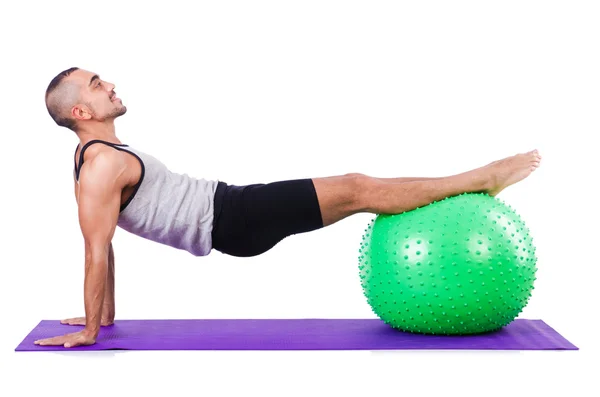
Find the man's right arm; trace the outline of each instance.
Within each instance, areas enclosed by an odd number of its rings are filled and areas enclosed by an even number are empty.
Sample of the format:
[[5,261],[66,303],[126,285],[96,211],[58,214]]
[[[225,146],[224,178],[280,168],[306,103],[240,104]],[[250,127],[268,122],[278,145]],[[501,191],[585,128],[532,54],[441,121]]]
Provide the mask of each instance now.
[[[108,257],[108,262],[107,277],[105,287],[105,293],[101,317],[101,325],[106,326],[114,323],[115,313],[115,294],[114,290],[115,284],[115,267],[114,250],[112,241],[109,246]],[[65,319],[61,321],[63,324],[76,325],[86,325],[86,317],[76,317],[74,318]],[[75,173],[73,171],[74,187],[74,193],[77,205],[79,205],[78,185]]]
[[[112,241],[109,246],[108,259],[108,270],[102,314],[102,325],[109,325],[114,322],[115,314],[115,295],[114,291],[115,281],[115,267],[114,250]],[[78,193],[78,185],[74,173],[75,195],[77,204],[79,204]]]

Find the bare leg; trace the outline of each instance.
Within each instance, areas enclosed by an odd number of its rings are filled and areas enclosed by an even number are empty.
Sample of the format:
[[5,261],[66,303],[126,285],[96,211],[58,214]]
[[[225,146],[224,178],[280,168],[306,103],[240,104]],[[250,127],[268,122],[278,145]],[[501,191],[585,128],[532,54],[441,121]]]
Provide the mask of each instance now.
[[346,217],[360,212],[394,214],[412,210],[442,199],[464,193],[475,192],[485,192],[494,196],[507,187],[529,176],[539,165],[541,158],[536,150],[506,158],[467,172],[447,177],[407,181],[398,178],[399,183],[395,183],[388,178],[375,178],[360,174],[353,174],[313,179],[317,193],[325,226],[330,225]]
[[382,182],[391,183],[398,183],[411,182],[418,181],[433,180],[442,179],[439,177],[409,177],[387,178],[382,178],[378,177],[374,179],[376,179]]

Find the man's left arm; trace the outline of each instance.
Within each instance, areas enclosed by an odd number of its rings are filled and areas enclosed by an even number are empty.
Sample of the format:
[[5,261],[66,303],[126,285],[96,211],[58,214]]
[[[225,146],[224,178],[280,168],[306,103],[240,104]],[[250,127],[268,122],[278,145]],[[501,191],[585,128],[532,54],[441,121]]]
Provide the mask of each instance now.
[[109,246],[108,260],[107,279],[106,283],[105,290],[104,302],[102,312],[102,325],[109,325],[114,322],[115,314],[115,266],[114,251],[112,241]]

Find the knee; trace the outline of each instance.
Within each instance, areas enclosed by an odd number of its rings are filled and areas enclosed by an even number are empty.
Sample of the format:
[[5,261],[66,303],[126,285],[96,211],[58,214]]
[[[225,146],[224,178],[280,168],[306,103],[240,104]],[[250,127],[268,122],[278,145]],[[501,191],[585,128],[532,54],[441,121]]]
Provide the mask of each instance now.
[[345,174],[350,198],[355,207],[360,210],[367,206],[368,197],[376,182],[375,178],[366,175],[361,173],[349,173]]
[[361,184],[365,182],[366,175],[359,173],[345,173],[344,178],[347,183],[350,187],[359,187],[360,185]]
[[347,179],[348,183],[355,191],[363,191],[371,187],[376,183],[376,179],[367,175],[360,173],[348,173],[344,175]]

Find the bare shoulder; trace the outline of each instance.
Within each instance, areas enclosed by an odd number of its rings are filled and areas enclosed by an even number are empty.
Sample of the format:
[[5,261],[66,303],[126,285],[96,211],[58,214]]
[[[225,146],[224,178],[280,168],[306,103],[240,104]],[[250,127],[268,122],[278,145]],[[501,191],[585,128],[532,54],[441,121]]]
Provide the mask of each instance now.
[[127,162],[122,154],[113,148],[98,146],[92,150],[90,149],[85,162],[82,164],[79,177],[80,188],[90,191],[111,191],[123,189],[128,184],[127,171]]

